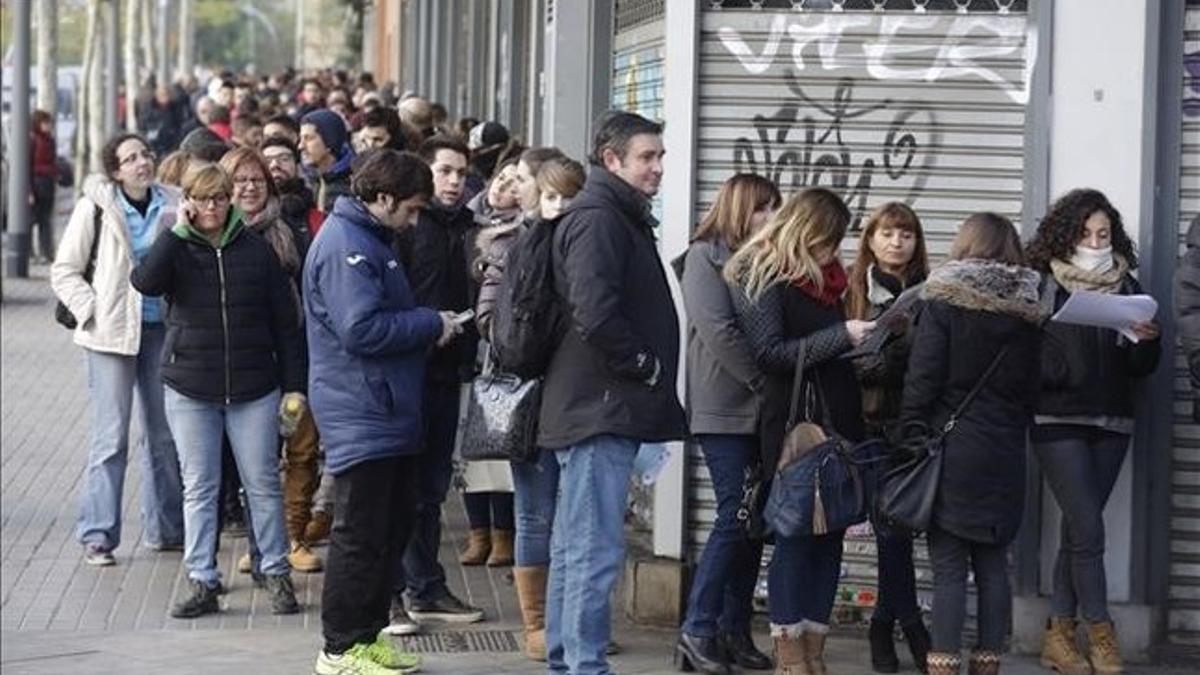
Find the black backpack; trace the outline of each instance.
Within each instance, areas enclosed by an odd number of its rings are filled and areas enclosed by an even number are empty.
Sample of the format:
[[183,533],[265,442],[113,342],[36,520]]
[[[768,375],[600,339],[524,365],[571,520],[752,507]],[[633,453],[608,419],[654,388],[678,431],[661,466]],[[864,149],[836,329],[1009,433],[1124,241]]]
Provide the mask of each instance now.
[[552,249],[554,232],[559,219],[548,221],[538,219],[518,236],[508,251],[504,273],[498,291],[492,317],[490,341],[493,355],[501,370],[528,379],[539,377],[544,374],[555,349],[561,339],[564,313],[554,285]]

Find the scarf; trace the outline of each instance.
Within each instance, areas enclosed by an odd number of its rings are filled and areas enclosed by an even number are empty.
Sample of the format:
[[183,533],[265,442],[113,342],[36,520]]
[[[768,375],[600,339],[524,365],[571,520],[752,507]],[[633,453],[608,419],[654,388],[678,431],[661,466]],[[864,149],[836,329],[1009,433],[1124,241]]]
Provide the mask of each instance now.
[[245,224],[252,230],[264,238],[271,246],[280,261],[281,265],[290,277],[294,277],[300,270],[300,258],[291,229],[280,217],[281,209],[278,197],[271,196],[263,209],[253,216],[247,215],[244,219]]
[[848,285],[847,273],[839,260],[835,259],[821,268],[823,284],[820,288],[809,279],[805,278],[797,284],[799,289],[818,303],[828,307],[836,306],[841,299]]
[[1129,268],[1127,261],[1118,254],[1113,254],[1113,264],[1109,269],[1102,271],[1087,270],[1058,259],[1050,259],[1050,265],[1051,271],[1058,284],[1070,292],[1082,290],[1110,293],[1117,293]]
[[1113,250],[1111,246],[1101,249],[1095,249],[1084,246],[1076,246],[1075,253],[1068,262],[1073,266],[1087,271],[1098,272],[1104,272],[1114,267]]

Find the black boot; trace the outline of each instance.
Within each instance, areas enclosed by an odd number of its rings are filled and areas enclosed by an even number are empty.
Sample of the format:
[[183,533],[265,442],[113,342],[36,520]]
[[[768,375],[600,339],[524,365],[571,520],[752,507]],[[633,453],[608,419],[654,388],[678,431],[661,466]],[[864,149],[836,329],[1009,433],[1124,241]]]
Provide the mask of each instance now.
[[685,672],[698,671],[707,675],[730,675],[731,671],[721,655],[716,638],[705,638],[694,636],[681,632],[675,650],[673,660],[678,669]]
[[872,666],[874,671],[878,673],[896,673],[899,669],[899,663],[895,648],[893,634],[893,621],[871,619],[869,630],[869,640]]
[[927,659],[931,646],[931,639],[927,629],[922,619],[919,617],[910,623],[902,624],[901,628],[907,642],[915,665],[922,673],[927,672]]
[[757,648],[748,630],[740,633],[726,633],[721,636],[721,646],[728,662],[735,663],[746,670],[771,670],[774,666],[772,660]]

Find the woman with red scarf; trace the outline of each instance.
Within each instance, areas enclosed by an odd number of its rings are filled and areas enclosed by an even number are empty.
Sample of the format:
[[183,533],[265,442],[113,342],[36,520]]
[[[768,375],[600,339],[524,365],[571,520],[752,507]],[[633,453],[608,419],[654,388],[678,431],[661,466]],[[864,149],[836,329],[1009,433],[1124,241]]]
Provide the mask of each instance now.
[[[813,383],[821,404],[828,408],[831,430],[854,442],[864,437],[860,390],[852,363],[839,357],[862,342],[874,327],[874,322],[847,320],[842,298],[849,282],[837,254],[852,215],[837,194],[823,188],[809,188],[796,194],[726,263],[725,279],[735,287],[733,296],[739,324],[749,340],[760,369],[769,376],[760,403],[763,465],[773,474],[785,436],[791,385],[799,357],[803,357],[806,378]],[[769,613],[776,654],[776,673],[825,673],[823,652],[840,571],[844,530],[821,535],[786,537],[777,535],[768,578]]]

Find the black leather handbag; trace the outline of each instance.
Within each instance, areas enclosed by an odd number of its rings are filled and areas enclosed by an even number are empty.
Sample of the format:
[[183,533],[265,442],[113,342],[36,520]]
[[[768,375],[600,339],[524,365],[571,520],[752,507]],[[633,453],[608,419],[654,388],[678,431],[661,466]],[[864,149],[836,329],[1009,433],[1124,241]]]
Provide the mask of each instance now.
[[541,396],[541,379],[523,379],[515,375],[496,371],[488,349],[483,372],[471,382],[466,414],[460,439],[460,456],[465,460],[504,460],[518,462],[527,461],[537,453],[536,438]]
[[[98,247],[102,223],[102,212],[99,206],[96,206],[93,221],[94,235],[90,250],[88,263],[83,274],[84,280],[90,284],[93,280]],[[55,320],[66,329],[73,330],[78,326],[77,320],[64,303],[60,299],[55,306]]]
[[914,531],[926,531],[931,523],[934,501],[936,497],[942,468],[946,437],[954,428],[964,412],[999,366],[1010,346],[1005,345],[995,357],[980,379],[961,402],[940,430],[934,431],[925,422],[910,422],[901,431],[902,440],[897,443],[894,452],[901,455],[909,455],[911,459],[889,470],[881,479],[878,494],[878,514],[885,523]]

